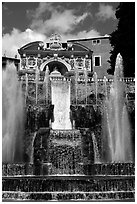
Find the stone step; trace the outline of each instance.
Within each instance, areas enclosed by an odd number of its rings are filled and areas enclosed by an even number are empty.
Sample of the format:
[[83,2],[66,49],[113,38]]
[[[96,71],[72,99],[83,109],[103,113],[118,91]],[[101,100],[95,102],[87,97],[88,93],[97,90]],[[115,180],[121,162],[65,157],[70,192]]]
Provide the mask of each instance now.
[[80,130],[68,130],[70,129],[66,130],[68,129],[64,130],[59,129],[57,130],[50,130],[50,139],[52,140],[54,138],[59,139],[63,139],[72,140],[81,139],[81,135]]
[[28,192],[55,192],[59,191],[64,192],[99,192],[126,191],[134,191],[135,187],[135,177],[133,176],[90,176],[76,175],[72,176],[68,175],[61,176],[21,176],[3,177],[2,180],[2,189],[3,191]]
[[3,191],[2,196],[2,200],[5,201],[95,201],[93,202],[98,201],[121,201],[134,202],[135,200],[135,191],[124,191],[118,192],[120,191],[111,192],[113,191],[101,192],[15,192]]
[[[109,175],[135,175],[135,163],[101,163],[103,164],[100,163],[96,164],[88,164],[83,166],[84,170],[84,174],[89,175]],[[2,175],[5,176],[26,175],[25,174],[25,164],[2,164]],[[33,175],[33,164],[27,164],[28,168],[28,170],[27,174],[29,175]]]

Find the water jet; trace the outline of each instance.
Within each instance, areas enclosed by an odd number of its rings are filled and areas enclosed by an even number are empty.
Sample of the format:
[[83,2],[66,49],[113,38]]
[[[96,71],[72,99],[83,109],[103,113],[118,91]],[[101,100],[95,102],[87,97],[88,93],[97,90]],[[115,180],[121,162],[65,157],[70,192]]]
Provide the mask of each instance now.
[[[100,82],[96,73],[91,77],[89,77],[86,69],[81,77],[77,68],[73,76],[63,75],[63,68],[59,69],[59,63],[56,64],[57,59],[47,65],[44,72],[37,67],[35,72],[21,72],[21,77],[16,71],[14,65],[8,65],[3,74],[3,163],[2,167],[3,179],[3,200],[38,201],[133,201],[135,196],[134,185],[135,168],[131,148],[132,147],[129,117],[127,109],[127,100],[125,97],[125,83],[122,73],[122,59],[119,54],[116,61],[116,66],[114,79],[110,81],[105,77]],[[26,155],[24,163],[22,159],[24,153]],[[25,148],[21,147],[25,139]],[[16,163],[16,153],[19,157]],[[105,97],[99,98],[99,94]],[[53,68],[54,64],[58,66]],[[74,83],[71,83],[74,77]],[[25,89],[21,89],[24,85]],[[24,138],[21,134],[24,133]],[[66,61],[63,65],[65,67]],[[72,104],[72,98],[74,99]]]

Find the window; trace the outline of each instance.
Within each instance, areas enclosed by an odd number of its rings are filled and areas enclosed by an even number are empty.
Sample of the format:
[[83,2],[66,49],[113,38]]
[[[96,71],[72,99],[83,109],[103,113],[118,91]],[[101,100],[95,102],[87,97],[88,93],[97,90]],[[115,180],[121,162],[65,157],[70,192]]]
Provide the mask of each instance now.
[[48,44],[47,42],[47,48],[51,47],[50,46],[49,42]]
[[99,44],[101,44],[101,40],[99,39],[95,40],[92,40],[92,44],[94,45]]
[[97,44],[100,44],[101,42],[102,41],[98,39],[97,42]]
[[94,56],[94,66],[101,66],[101,56]]
[[95,45],[96,45],[96,40],[92,40],[92,44]]

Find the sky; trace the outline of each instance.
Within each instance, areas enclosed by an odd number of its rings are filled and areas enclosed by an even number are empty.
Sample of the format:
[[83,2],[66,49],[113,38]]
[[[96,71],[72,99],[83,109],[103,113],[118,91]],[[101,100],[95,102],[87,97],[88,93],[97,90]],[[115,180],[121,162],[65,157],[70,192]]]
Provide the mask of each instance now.
[[86,38],[101,36],[112,33],[116,29],[118,22],[115,16],[115,12],[120,2],[4,2],[2,5],[2,54],[8,57],[13,57],[18,54],[17,50],[21,47],[28,43],[35,41],[42,41],[47,42],[52,34],[57,33],[62,36],[62,40]]

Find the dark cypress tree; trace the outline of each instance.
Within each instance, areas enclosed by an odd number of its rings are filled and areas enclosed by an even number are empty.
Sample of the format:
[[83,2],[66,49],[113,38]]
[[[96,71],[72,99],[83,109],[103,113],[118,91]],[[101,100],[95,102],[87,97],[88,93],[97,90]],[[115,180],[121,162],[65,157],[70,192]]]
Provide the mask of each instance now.
[[116,10],[116,14],[115,12],[116,17],[118,20],[118,25],[116,30],[110,34],[110,42],[113,49],[110,52],[111,54],[109,62],[110,62],[110,69],[108,69],[108,73],[110,74],[114,74],[115,66],[115,62],[117,54],[119,53],[121,54],[123,58],[124,72],[124,76],[127,77],[134,77],[135,75],[135,2],[123,2],[121,3],[120,3]]

